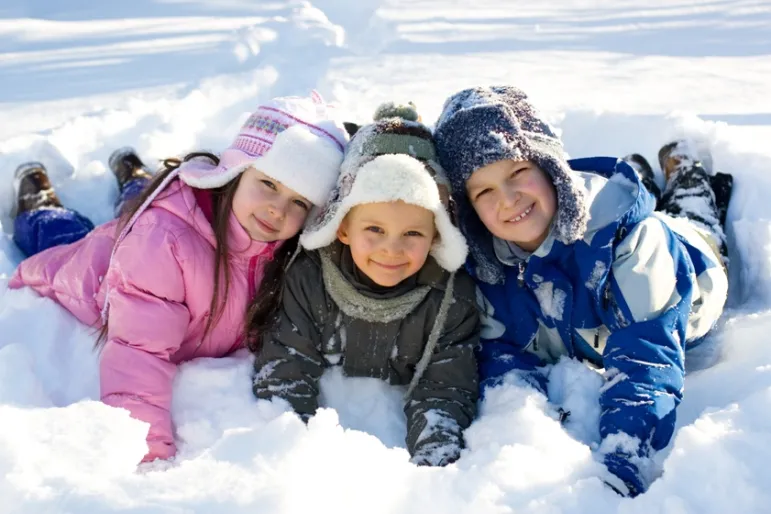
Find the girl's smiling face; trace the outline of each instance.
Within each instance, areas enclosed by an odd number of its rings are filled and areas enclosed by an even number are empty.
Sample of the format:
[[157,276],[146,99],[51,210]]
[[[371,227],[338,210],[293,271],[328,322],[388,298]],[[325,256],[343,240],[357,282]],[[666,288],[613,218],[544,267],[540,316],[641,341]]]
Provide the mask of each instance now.
[[252,240],[268,242],[288,239],[297,234],[302,227],[312,206],[311,202],[300,194],[254,168],[250,167],[242,173],[232,202],[232,210],[237,220],[250,236]]
[[531,252],[537,249],[546,238],[557,209],[556,191],[549,176],[534,163],[530,161],[501,160],[487,165],[475,171],[466,183],[467,194],[476,212],[489,231],[498,238],[515,243],[524,250]]

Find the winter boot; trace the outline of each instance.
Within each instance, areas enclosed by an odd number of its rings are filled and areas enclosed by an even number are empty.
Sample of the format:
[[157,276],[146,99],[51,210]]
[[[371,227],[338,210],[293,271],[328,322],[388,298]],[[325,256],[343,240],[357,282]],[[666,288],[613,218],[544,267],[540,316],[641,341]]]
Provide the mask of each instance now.
[[[659,159],[662,170],[668,178],[676,167],[687,166],[690,162],[703,166],[708,174],[711,188],[714,194],[716,207],[721,226],[725,230],[726,217],[733,187],[733,176],[729,174],[721,172],[714,173],[701,162],[699,158],[692,157],[685,141],[674,141],[662,147],[659,152]],[[703,157],[711,163],[711,155],[708,154]]]
[[635,170],[641,181],[646,188],[655,198],[657,203],[661,200],[661,193],[660,189],[656,183],[654,173],[648,161],[641,154],[634,153],[624,157],[623,160],[630,164]]
[[[660,166],[665,178],[667,184],[676,170],[688,168],[697,165],[704,170],[707,175],[711,175],[711,170],[707,170],[704,166],[704,164],[697,154],[685,140],[676,140],[662,146],[658,153],[658,158]],[[711,156],[707,155],[709,161],[711,161]]]
[[45,167],[39,162],[28,162],[20,165],[16,170],[14,176],[14,190],[17,201],[16,208],[13,213],[14,217],[23,212],[46,208],[62,207],[62,204],[58,198],[49,179]]
[[133,148],[129,147],[124,147],[114,151],[110,156],[108,162],[109,167],[114,174],[118,182],[120,191],[123,191],[126,185],[135,180],[140,179],[145,182],[151,179],[152,175],[150,171],[140,159]]
[[[685,141],[675,141],[662,146],[658,155],[660,164],[666,179],[666,186],[659,208],[671,216],[688,218],[692,223],[704,232],[710,235],[723,258],[727,262],[727,251],[725,234],[723,229],[725,216],[721,214],[716,203],[716,195],[713,189],[714,178],[703,166],[701,162]],[[725,196],[730,197],[730,188],[721,198],[727,211]],[[724,191],[729,182],[721,177],[721,186]]]
[[715,201],[721,225],[725,231],[726,218],[733,187],[733,176],[726,173],[718,172],[710,178],[712,189],[715,196]]

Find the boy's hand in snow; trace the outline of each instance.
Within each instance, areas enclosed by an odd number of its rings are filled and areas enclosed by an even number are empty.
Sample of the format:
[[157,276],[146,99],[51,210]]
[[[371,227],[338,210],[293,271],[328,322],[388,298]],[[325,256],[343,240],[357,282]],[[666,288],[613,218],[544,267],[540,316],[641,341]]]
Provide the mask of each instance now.
[[606,454],[604,461],[605,465],[612,475],[603,482],[621,496],[633,498],[643,493],[647,489],[636,465],[632,463],[628,455],[618,452]]

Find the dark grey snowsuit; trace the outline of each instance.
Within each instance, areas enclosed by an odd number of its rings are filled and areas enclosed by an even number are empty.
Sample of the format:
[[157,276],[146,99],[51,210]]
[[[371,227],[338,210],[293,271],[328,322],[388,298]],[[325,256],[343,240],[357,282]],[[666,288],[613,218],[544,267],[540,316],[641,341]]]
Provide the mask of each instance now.
[[475,417],[478,394],[478,374],[474,351],[479,339],[478,313],[475,300],[475,285],[465,272],[448,273],[430,257],[417,274],[393,288],[382,288],[372,283],[354,266],[348,247],[337,242],[321,250],[302,252],[287,272],[281,309],[276,327],[266,339],[255,361],[254,394],[263,399],[278,397],[286,399],[300,415],[307,419],[318,408],[319,380],[326,366],[341,365],[346,376],[379,378],[395,385],[409,385],[405,408],[407,420],[407,448],[417,464],[444,465],[457,459],[463,446],[462,432]]

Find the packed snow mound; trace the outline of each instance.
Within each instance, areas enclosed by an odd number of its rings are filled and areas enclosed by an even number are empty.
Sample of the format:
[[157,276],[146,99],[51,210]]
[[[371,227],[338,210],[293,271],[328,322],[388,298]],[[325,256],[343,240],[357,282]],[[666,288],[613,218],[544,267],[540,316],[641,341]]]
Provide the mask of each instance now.
[[[630,0],[622,5],[602,0],[558,0],[547,5],[517,0],[481,0],[472,4],[407,0],[232,2],[138,0],[127,4],[9,0],[0,7],[0,137],[0,451],[0,513],[79,512],[225,513],[380,512],[686,513],[767,512],[771,505],[771,417],[771,354],[767,335],[771,330],[771,147],[771,104],[768,97],[771,14],[763,0],[721,3],[686,0],[674,8],[668,0]],[[465,86],[511,82],[525,89],[562,134],[570,156],[644,154],[654,166],[657,148],[674,138],[687,138],[699,151],[710,148],[713,169],[734,174],[735,188],[726,226],[731,252],[729,307],[713,335],[687,358],[686,388],[673,444],[658,455],[652,473],[660,475],[647,493],[633,500],[622,499],[601,483],[608,471],[597,461],[600,376],[580,363],[564,360],[551,368],[548,398],[512,378],[488,394],[477,419],[466,432],[467,448],[459,461],[445,468],[419,468],[409,463],[401,390],[372,379],[351,379],[332,368],[321,380],[322,409],[306,426],[283,401],[256,401],[251,392],[252,358],[245,350],[223,359],[200,359],[182,365],[175,382],[172,409],[179,451],[175,459],[136,466],[146,452],[147,425],[100,403],[95,334],[53,302],[26,289],[9,291],[6,283],[22,256],[12,241],[13,171],[26,159],[43,161],[63,202],[100,224],[110,219],[118,190],[105,162],[113,149],[132,144],[148,163],[195,149],[223,149],[255,106],[270,97],[319,91],[351,121],[368,122],[375,106],[388,100],[413,101],[426,122],[435,120],[446,97]],[[559,423],[559,407],[572,412],[565,424]]]

